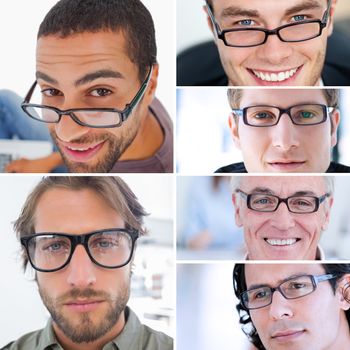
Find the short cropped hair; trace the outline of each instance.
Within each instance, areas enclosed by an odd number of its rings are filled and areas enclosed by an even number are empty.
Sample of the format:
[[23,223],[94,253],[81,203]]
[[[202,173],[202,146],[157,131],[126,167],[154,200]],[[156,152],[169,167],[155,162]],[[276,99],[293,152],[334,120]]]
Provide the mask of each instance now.
[[[146,231],[143,225],[143,219],[147,214],[135,195],[126,183],[120,177],[104,176],[46,176],[40,181],[28,196],[22,208],[20,215],[14,223],[14,229],[18,239],[25,236],[29,236],[35,234],[35,214],[39,200],[44,193],[52,189],[62,189],[76,191],[87,189],[91,190],[103,198],[106,203],[119,214],[125,223],[126,228],[131,228],[139,231],[142,236]],[[27,266],[28,262],[28,257],[24,249],[22,249],[22,259],[24,270]]]
[[128,53],[131,61],[137,65],[139,69],[139,78],[141,82],[144,79],[151,65],[156,64],[157,49],[156,45],[154,24],[150,13],[140,0],[60,0],[48,13],[41,24],[37,36],[38,38],[53,35],[57,35],[61,38],[65,38],[72,35],[86,32],[90,32],[94,33],[103,31],[122,32],[125,36]]
[[[240,103],[243,96],[244,90],[245,89],[239,89],[229,88],[227,92],[229,103],[232,109],[239,109],[240,107]],[[330,107],[339,108],[339,89],[322,89],[325,98],[328,106]],[[271,93],[273,93],[273,90],[271,90]]]
[[[253,323],[249,312],[240,301],[236,306],[237,311],[239,315],[239,321],[243,331],[247,336],[250,342],[259,350],[266,350]],[[338,277],[327,281],[330,283],[334,293],[335,293],[338,281],[346,274],[350,274],[350,264],[321,264],[325,270],[326,274],[334,274]],[[235,264],[233,271],[233,286],[236,297],[240,300],[240,296],[247,288],[245,277],[245,264]],[[350,303],[350,286],[346,285],[342,291],[345,300]],[[350,329],[350,308],[344,312]]]

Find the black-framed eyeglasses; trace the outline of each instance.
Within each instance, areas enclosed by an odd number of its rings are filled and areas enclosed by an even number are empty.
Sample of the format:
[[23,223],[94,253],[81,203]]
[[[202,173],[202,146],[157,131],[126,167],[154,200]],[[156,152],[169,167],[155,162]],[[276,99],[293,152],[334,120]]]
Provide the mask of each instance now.
[[38,81],[35,81],[26,96],[21,106],[25,113],[30,117],[41,122],[48,123],[59,123],[63,115],[69,115],[78,125],[94,128],[113,128],[121,126],[123,122],[125,122],[142,98],[145,92],[153,70],[153,65],[149,71],[146,78],[142,83],[140,88],[130,103],[126,104],[125,108],[121,110],[114,108],[76,108],[64,110],[61,110],[55,107],[45,105],[29,103]]
[[21,242],[25,248],[32,267],[36,270],[44,272],[53,272],[61,269],[68,265],[71,259],[77,245],[83,245],[92,262],[101,267],[108,268],[119,268],[128,264],[132,257],[136,241],[139,236],[139,232],[135,230],[120,228],[110,228],[77,235],[73,235],[64,233],[44,232],[22,237]]
[[264,105],[258,105],[250,106],[240,109],[232,109],[232,111],[235,116],[243,118],[243,122],[247,125],[255,127],[270,127],[278,124],[283,114],[287,114],[294,125],[307,126],[317,125],[325,122],[330,114],[334,111],[334,107],[329,107],[322,104],[311,104],[302,104],[294,105],[284,109],[276,106]]
[[308,295],[312,293],[316,290],[318,283],[333,279],[338,276],[334,274],[325,274],[321,275],[301,275],[289,278],[285,280],[276,287],[264,286],[260,286],[252,288],[240,294],[240,300],[246,310],[252,310],[265,307],[271,304],[274,291],[279,291],[284,298],[289,299],[297,299]]
[[266,43],[269,35],[277,35],[282,42],[301,42],[313,39],[321,35],[324,28],[326,27],[329,16],[332,1],[328,0],[327,8],[323,15],[321,20],[306,20],[284,25],[271,30],[263,28],[246,28],[228,29],[222,30],[216,21],[210,5],[206,1],[207,12],[214,27],[218,38],[222,40],[226,46],[233,47],[241,47],[241,48],[258,46]]
[[303,214],[312,213],[318,211],[320,204],[326,200],[330,195],[329,193],[325,193],[325,194],[319,197],[306,195],[295,195],[285,198],[281,198],[275,195],[268,194],[262,193],[254,193],[248,194],[237,188],[236,192],[246,199],[246,203],[248,208],[255,211],[262,212],[272,212],[276,211],[281,203],[285,203],[289,211],[293,213],[299,214]]

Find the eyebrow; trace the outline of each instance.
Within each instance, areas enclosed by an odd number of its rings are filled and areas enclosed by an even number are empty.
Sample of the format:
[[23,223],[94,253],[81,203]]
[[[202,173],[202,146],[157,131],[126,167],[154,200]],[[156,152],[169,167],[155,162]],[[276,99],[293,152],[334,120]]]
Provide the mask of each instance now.
[[[255,187],[249,192],[252,193],[259,193],[263,194],[276,195],[276,193],[270,189],[269,188],[261,187]],[[297,191],[290,196],[317,196],[316,193],[310,190],[305,190],[303,191]]]
[[[226,8],[220,13],[222,18],[242,16],[243,17],[259,17],[260,15],[258,11],[254,9],[240,8],[242,7],[234,6],[230,6]],[[316,0],[308,0],[300,3],[286,10],[284,16],[288,16],[297,12],[308,10],[318,9],[322,8],[322,5]]]
[[[104,70],[100,70],[88,73],[75,81],[74,84],[77,87],[101,78],[107,78],[124,79],[124,76],[118,71],[116,71],[108,69],[102,69]],[[49,83],[54,84],[59,84],[59,82],[55,79],[47,74],[37,70],[36,75],[36,80],[41,79]]]
[[[283,283],[288,280],[299,277],[309,275],[311,274],[305,273],[296,273],[280,280],[276,283],[275,282],[275,286],[277,286]],[[270,287],[271,289],[271,285],[266,283],[265,284],[259,283],[261,284],[253,284],[248,287],[247,285],[247,290],[249,290],[264,287]]]

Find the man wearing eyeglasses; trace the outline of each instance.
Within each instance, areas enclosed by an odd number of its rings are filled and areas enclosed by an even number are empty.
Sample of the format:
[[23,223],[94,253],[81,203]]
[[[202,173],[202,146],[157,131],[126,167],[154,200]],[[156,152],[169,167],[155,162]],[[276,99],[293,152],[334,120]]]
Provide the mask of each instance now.
[[51,134],[70,172],[172,172],[173,161],[172,138],[172,123],[165,109],[155,97],[158,73],[157,54],[153,21],[149,12],[139,0],[105,0],[99,1],[61,0],[49,11],[41,25],[38,34],[36,64],[36,80],[28,92],[22,105],[23,110],[32,118],[47,124]]
[[49,177],[43,178],[28,197],[14,226],[22,245],[22,255],[23,267],[27,269],[29,262],[36,272],[36,280],[41,298],[51,317],[45,329],[28,334],[3,348],[21,350],[68,349],[172,349],[172,339],[141,324],[134,312],[127,305],[130,293],[131,267],[138,237],[144,234],[143,219],[146,213],[134,194],[124,181],[117,177]]
[[235,294],[239,301],[236,307],[239,314],[242,327],[250,342],[259,350],[299,349],[345,350],[350,348],[350,264],[236,264],[233,271],[233,283]]
[[292,1],[288,0],[279,1],[273,0],[262,1],[258,0],[207,0],[205,8],[209,26],[214,35],[221,62],[228,79],[228,85],[235,86],[246,86],[250,85],[267,86],[314,86],[322,84],[321,74],[323,67],[326,53],[327,39],[333,32],[333,18],[336,0],[315,0],[311,1],[297,0]]
[[305,176],[301,177],[289,176],[241,176],[232,178],[232,200],[234,205],[236,225],[243,228],[247,254],[246,258],[250,260],[287,260],[302,259],[306,260],[325,259],[324,254],[319,245],[321,234],[328,226],[330,215],[330,210],[333,203],[333,178],[324,176]]
[[262,89],[258,91],[245,89],[228,89],[229,102],[233,112],[229,117],[229,126],[236,147],[242,151],[244,163],[234,163],[220,168],[215,172],[222,173],[267,172],[274,173],[302,172],[313,173],[328,172],[333,173],[350,172],[350,167],[331,161],[331,151],[337,142],[337,131],[340,120],[339,103],[339,91],[335,89]]

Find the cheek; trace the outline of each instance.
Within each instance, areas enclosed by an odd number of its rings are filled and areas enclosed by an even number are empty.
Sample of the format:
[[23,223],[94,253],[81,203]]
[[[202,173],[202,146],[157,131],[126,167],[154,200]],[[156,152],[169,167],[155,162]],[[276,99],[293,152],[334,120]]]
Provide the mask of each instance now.
[[225,46],[223,42],[219,39],[220,42],[218,46],[218,48],[220,55],[222,61],[223,61],[224,65],[226,65],[237,68],[251,55],[251,49],[247,48],[233,48]]

